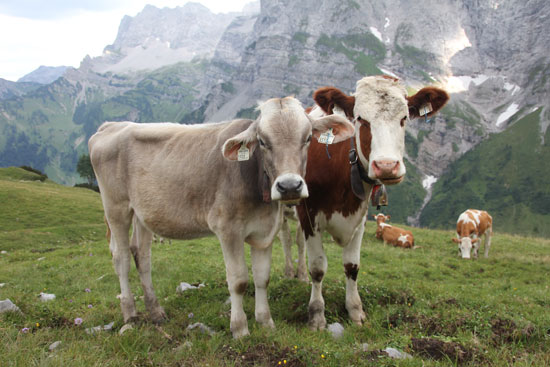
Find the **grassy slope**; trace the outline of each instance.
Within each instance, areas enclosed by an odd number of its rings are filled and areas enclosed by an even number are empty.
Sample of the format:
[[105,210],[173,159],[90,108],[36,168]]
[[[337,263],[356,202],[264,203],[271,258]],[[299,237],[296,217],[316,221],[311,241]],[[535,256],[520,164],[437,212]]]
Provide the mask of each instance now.
[[[477,355],[476,361],[463,364],[469,366],[541,366],[550,364],[548,345],[550,318],[549,309],[550,241],[539,239],[496,234],[489,258],[463,262],[456,257],[456,247],[449,242],[452,232],[413,229],[419,249],[410,251],[384,246],[373,238],[373,221],[368,222],[362,252],[359,285],[367,320],[363,328],[349,325],[344,303],[344,278],[340,249],[325,238],[330,268],[324,282],[327,323],[342,322],[346,329],[343,339],[333,340],[328,333],[308,331],[306,324],[310,285],[282,278],[284,264],[280,244],[275,243],[269,298],[276,331],[264,330],[255,324],[253,314],[253,286],[249,287],[244,303],[252,336],[238,341],[232,340],[229,329],[230,305],[225,303],[228,296],[221,250],[214,237],[187,241],[174,241],[174,245],[153,245],[153,276],[158,296],[171,319],[160,330],[146,322],[120,337],[116,332],[123,325],[117,298],[118,287],[105,238],[99,195],[89,190],[64,187],[48,182],[36,182],[32,174],[14,168],[0,170],[0,193],[3,211],[0,215],[0,250],[7,250],[0,257],[0,283],[7,283],[0,290],[0,300],[8,298],[20,307],[24,314],[0,314],[0,352],[3,366],[45,365],[114,366],[241,366],[286,364],[292,366],[336,366],[351,365],[374,366],[453,366],[453,359],[433,360],[411,349],[411,338],[429,337],[448,342],[457,342]],[[415,357],[407,361],[394,361],[370,352],[389,346],[408,351]],[[193,322],[203,322],[218,331],[213,337],[184,330]],[[180,281],[205,283],[206,287],[179,296],[174,291]],[[83,329],[115,321],[114,331],[89,336]],[[144,310],[137,274],[132,266],[131,280],[140,312]],[[56,301],[42,304],[36,296],[42,291],[57,294]],[[57,339],[63,342],[52,354],[47,347]],[[361,343],[369,343],[369,353],[361,352]],[[80,327],[73,324],[77,316],[85,320]],[[19,330],[29,327],[31,332],[24,334]]]
[[423,212],[421,219],[422,224],[433,228],[444,227],[450,228],[456,223],[456,219],[461,212],[469,208],[477,208],[489,211],[494,219],[496,231],[502,231],[546,236],[550,235],[550,170],[548,164],[550,160],[550,143],[547,138],[542,146],[539,128],[540,109],[523,118],[505,132],[493,136],[452,164],[448,172],[436,183],[432,199]]

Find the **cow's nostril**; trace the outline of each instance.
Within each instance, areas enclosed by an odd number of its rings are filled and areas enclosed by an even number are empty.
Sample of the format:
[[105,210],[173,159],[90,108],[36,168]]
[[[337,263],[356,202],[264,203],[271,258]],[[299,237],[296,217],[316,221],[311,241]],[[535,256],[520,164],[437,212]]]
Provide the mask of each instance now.
[[286,180],[279,182],[276,184],[277,190],[281,193],[293,192],[297,192],[301,190],[303,186],[303,182],[300,180]]

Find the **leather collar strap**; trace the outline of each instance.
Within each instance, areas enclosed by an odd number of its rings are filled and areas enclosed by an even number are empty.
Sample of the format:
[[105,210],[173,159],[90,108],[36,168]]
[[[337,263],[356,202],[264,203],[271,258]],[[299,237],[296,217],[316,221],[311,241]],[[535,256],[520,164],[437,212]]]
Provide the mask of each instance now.
[[354,137],[350,137],[350,142],[349,161],[351,165],[351,185],[353,193],[361,200],[366,200],[366,194],[362,182],[364,182],[370,185],[375,185],[378,183],[376,181],[369,178],[367,173],[361,164],[355,147],[354,141]]

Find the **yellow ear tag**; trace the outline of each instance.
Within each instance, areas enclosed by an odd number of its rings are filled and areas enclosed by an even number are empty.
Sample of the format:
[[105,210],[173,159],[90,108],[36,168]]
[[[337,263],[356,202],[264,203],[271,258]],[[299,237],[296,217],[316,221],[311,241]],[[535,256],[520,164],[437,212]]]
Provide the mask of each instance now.
[[334,140],[335,136],[332,132],[333,129],[331,128],[326,132],[321,134],[318,139],[318,142],[322,144],[332,144]]
[[250,152],[247,146],[243,144],[242,144],[240,149],[238,151],[238,161],[244,161],[249,160]]
[[420,106],[419,112],[419,116],[423,116],[428,114],[433,111],[433,109],[431,103],[430,104],[429,102],[421,107]]

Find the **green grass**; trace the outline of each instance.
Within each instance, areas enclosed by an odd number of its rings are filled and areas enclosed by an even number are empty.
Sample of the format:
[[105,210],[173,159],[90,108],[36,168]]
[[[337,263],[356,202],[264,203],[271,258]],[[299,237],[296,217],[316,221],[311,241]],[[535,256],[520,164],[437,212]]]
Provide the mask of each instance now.
[[[120,292],[106,243],[99,195],[89,190],[63,187],[50,182],[38,182],[17,169],[0,169],[0,192],[3,211],[0,215],[0,249],[8,252],[0,255],[0,301],[9,298],[22,309],[22,314],[0,314],[0,353],[2,366],[275,366],[286,362],[291,366],[455,366],[454,358],[433,359],[412,348],[414,337],[460,344],[472,357],[460,366],[547,366],[550,362],[550,323],[548,281],[550,274],[549,240],[495,233],[489,259],[463,261],[457,257],[457,249],[451,242],[452,231],[412,229],[419,249],[409,251],[386,246],[374,238],[374,222],[368,221],[362,247],[359,291],[367,317],[363,327],[350,326],[344,303],[344,276],[340,249],[325,236],[325,246],[329,261],[328,272],[323,282],[327,322],[341,322],[345,328],[343,339],[335,340],[326,332],[312,332],[307,327],[307,307],[310,285],[283,278],[283,251],[278,241],[274,245],[269,299],[276,330],[265,330],[254,323],[254,288],[250,285],[244,300],[251,336],[233,341],[229,328],[230,305],[225,303],[228,297],[222,253],[216,237],[185,241],[173,241],[172,245],[153,245],[153,278],[157,294],[170,319],[159,329],[145,320],[121,337],[118,333],[123,321],[116,295]],[[412,354],[413,360],[396,361],[380,355],[377,350],[394,347]],[[138,276],[132,265],[131,280],[140,313],[145,313]],[[179,295],[174,291],[181,281],[206,284],[204,288]],[[217,331],[213,336],[186,330],[187,325],[200,321]],[[113,322],[115,329],[90,336],[84,329]],[[36,296],[41,292],[54,293],[57,299],[43,304]],[[62,344],[52,353],[47,348],[56,340]],[[82,326],[73,325],[76,317],[84,319]],[[367,352],[360,350],[363,343],[370,344]],[[31,330],[27,333],[20,332],[25,327]]]

